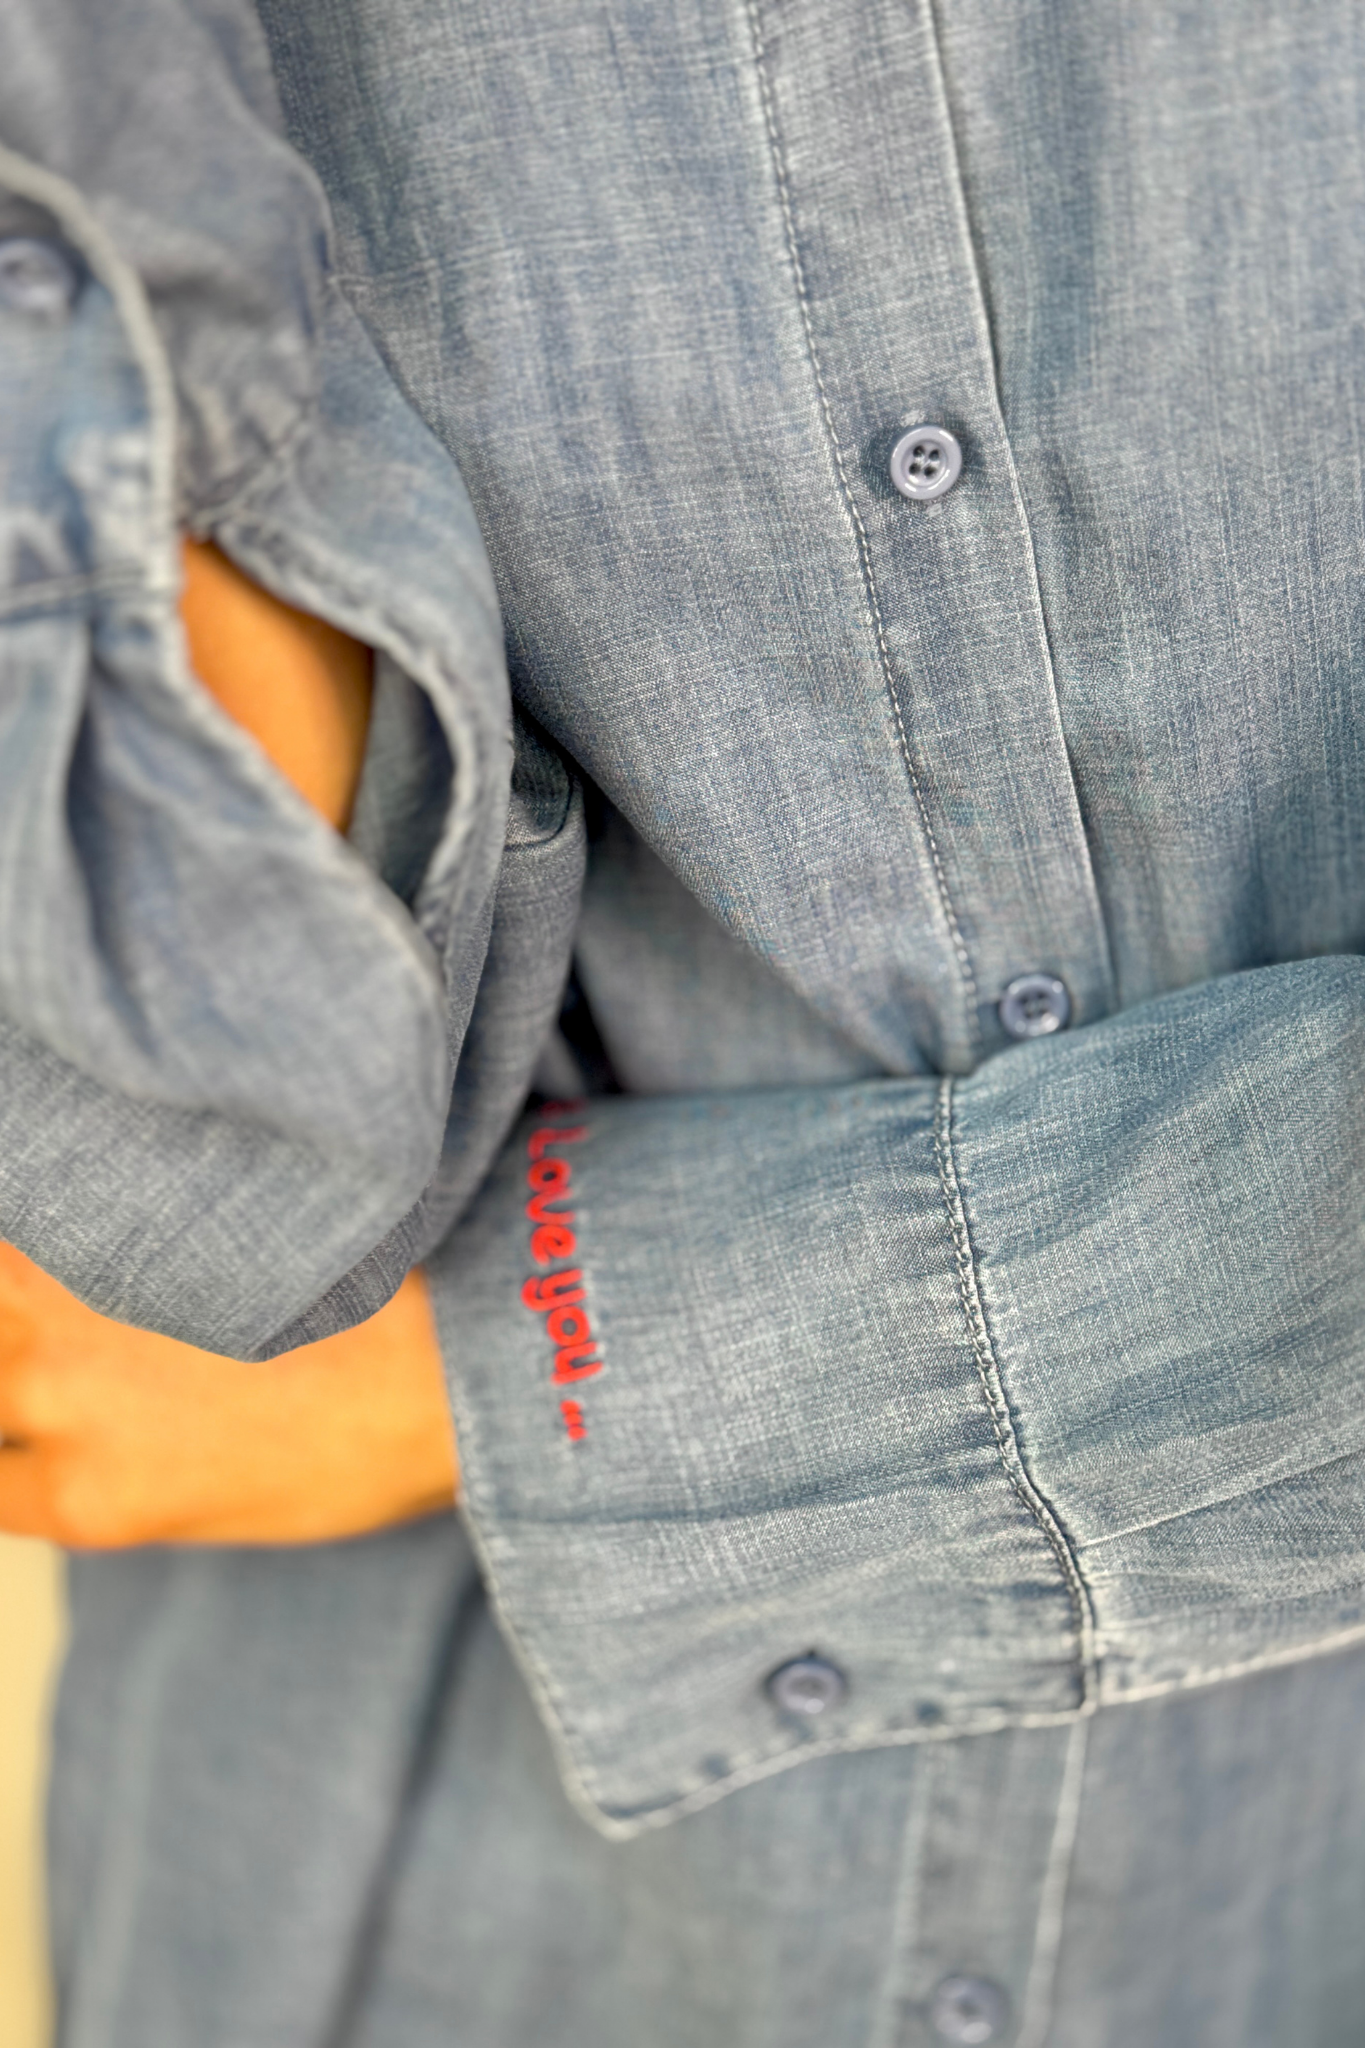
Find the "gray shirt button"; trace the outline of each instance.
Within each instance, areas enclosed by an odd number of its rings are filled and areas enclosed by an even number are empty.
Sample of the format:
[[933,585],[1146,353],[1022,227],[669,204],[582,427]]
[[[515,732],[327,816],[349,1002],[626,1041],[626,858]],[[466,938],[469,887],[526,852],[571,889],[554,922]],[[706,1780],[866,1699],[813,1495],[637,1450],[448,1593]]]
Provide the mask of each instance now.
[[1011,1038],[1022,1040],[1050,1034],[1065,1029],[1071,1017],[1071,1002],[1065,984],[1054,976],[1042,972],[1019,976],[1009,984],[999,1002],[999,1013],[1003,1027]]
[[847,1691],[847,1682],[837,1667],[817,1655],[807,1655],[788,1662],[772,1672],[766,1682],[766,1688],[773,1703],[781,1712],[810,1719],[819,1716],[842,1699]]
[[898,439],[891,453],[889,465],[891,481],[901,495],[912,500],[930,500],[940,498],[953,488],[961,474],[963,458],[959,441],[946,429],[932,424],[921,424],[911,428]]
[[0,303],[22,313],[49,318],[65,313],[74,297],[77,279],[70,260],[52,243],[30,237],[0,238]]
[[982,2044],[990,2042],[1000,2034],[1008,2018],[1009,2004],[1005,1993],[998,1985],[987,1979],[965,1975],[950,1975],[942,1980],[935,1991],[930,2012],[932,2026],[939,2037],[955,2043]]

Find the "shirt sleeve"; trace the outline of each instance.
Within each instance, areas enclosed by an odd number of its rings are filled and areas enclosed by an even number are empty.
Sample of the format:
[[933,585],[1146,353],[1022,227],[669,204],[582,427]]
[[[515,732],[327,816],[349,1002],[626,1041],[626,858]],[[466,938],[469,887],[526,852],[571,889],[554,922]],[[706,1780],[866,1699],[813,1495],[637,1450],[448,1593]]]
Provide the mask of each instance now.
[[[496,596],[471,507],[453,463],[404,400],[332,276],[327,210],[314,176],[281,137],[267,60],[252,10],[229,0],[143,0],[114,10],[19,0],[0,27],[0,1231],[102,1311],[237,1356],[260,1356],[371,1313],[456,1212],[512,1118],[563,977],[581,852],[581,811],[564,775],[542,801],[539,741],[513,732]],[[208,534],[266,587],[363,639],[425,699],[448,760],[447,787],[403,900],[295,794],[189,673],[176,607],[180,529]],[[497,963],[526,967],[532,923],[538,939],[511,1030],[489,1051],[490,1020],[509,1008]]]
[[1258,970],[1164,997],[1094,1026],[1006,1051],[965,1081],[884,1081],[726,1097],[552,1105],[525,1125],[431,1270],[455,1402],[468,1514],[491,1582],[580,1806],[608,1833],[633,1834],[814,1755],[1052,1722],[1339,1646],[1361,1632],[1365,1526],[1364,1269],[1365,963],[1352,956]]

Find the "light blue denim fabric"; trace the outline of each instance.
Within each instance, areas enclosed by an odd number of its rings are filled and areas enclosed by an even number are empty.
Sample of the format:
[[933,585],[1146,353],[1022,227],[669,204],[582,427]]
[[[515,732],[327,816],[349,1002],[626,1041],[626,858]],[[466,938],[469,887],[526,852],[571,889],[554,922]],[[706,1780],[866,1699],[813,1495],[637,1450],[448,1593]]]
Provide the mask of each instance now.
[[[1346,2],[1093,9],[1073,0],[678,0],[606,11],[571,0],[114,1],[45,0],[0,22],[1,227],[66,249],[76,290],[69,316],[3,311],[6,585],[0,737],[0,1228],[100,1307],[232,1354],[263,1356],[369,1312],[419,1257],[431,1270],[465,1467],[467,1536],[445,1522],[303,1557],[151,1556],[81,1563],[58,1753],[55,1878],[66,2048],[830,2042],[930,2043],[940,1980],[965,1973],[1000,1987],[993,2038],[1027,2048],[1348,2048],[1365,2024],[1361,1697],[1365,821],[1361,21]],[[381,649],[384,693],[353,844],[331,840],[216,712],[187,672],[172,613],[175,521]],[[570,954],[618,1092],[512,1127],[530,1085],[580,1087],[553,1025]],[[935,504],[906,504],[886,477],[897,433],[927,418],[959,435],[963,480]],[[1066,982],[1071,1030],[1011,1049],[997,1005],[1013,977],[1039,970]],[[801,1727],[776,1713],[766,1674],[812,1649],[844,1671],[846,1695]],[[573,1251],[532,1248],[528,1173],[556,1157],[571,1169]],[[598,1345],[567,1356],[521,1288],[560,1273]]]

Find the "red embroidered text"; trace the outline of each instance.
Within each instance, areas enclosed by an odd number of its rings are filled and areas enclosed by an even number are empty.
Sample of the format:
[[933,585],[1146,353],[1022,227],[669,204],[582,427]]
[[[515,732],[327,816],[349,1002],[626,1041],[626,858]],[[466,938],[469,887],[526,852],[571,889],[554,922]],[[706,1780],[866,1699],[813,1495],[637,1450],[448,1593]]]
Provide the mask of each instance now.
[[[579,1142],[587,1135],[586,1127],[545,1122],[532,1130],[527,1140],[527,1183],[532,1195],[524,1210],[533,1227],[530,1238],[530,1260],[539,1268],[558,1268],[532,1275],[522,1286],[521,1297],[527,1309],[546,1316],[546,1333],[555,1351],[551,1380],[558,1386],[586,1379],[602,1371],[604,1361],[587,1312],[581,1269],[560,1264],[573,1258],[577,1249],[574,1212],[565,1205],[571,1200],[572,1170],[568,1159],[556,1156],[560,1148]],[[589,1434],[580,1401],[566,1397],[559,1404],[566,1432],[572,1442],[580,1442]],[[582,1104],[547,1103],[543,1115],[573,1114]]]

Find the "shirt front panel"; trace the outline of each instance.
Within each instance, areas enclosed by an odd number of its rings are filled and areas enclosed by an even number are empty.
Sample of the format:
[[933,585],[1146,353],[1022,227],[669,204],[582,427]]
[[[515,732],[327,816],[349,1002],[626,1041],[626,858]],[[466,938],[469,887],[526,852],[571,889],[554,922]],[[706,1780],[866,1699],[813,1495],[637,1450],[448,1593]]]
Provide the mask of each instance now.
[[[1041,969],[1067,982],[1074,1020],[1236,967],[1359,943],[1364,855],[1355,656],[1361,537],[1354,485],[1361,301],[1350,9],[1241,28],[1239,9],[1205,9],[1197,26],[1153,4],[1113,34],[1081,10],[1023,9],[1004,33],[982,7],[669,5],[606,20],[585,9],[417,7],[397,33],[390,10],[350,0],[344,18],[266,8],[293,128],[334,198],[346,280],[405,388],[460,460],[487,534],[510,631],[516,686],[707,909],[885,1068],[968,1067],[1003,1040],[995,1004],[1014,975]],[[963,479],[937,503],[908,504],[890,487],[886,459],[899,430],[935,419],[963,441]]]
[[[1009,975],[1037,966],[1064,971],[1081,1017],[1106,1006],[1106,956],[1055,703],[1027,533],[995,404],[991,364],[927,14],[863,8],[854,32],[828,7],[773,25],[744,8],[672,7],[609,25],[588,10],[422,10],[405,38],[361,0],[340,37],[306,17],[266,9],[297,134],[332,190],[346,280],[409,394],[459,458],[487,532],[509,628],[516,687],[706,907],[884,1066],[970,1065],[1001,1036],[994,1005]],[[969,454],[963,483],[941,504],[908,505],[885,480],[895,432],[919,411],[958,424]],[[884,102],[868,101],[860,49],[876,48]],[[341,111],[360,97],[368,143],[357,148]],[[897,94],[910,96],[914,146],[892,117]]]

